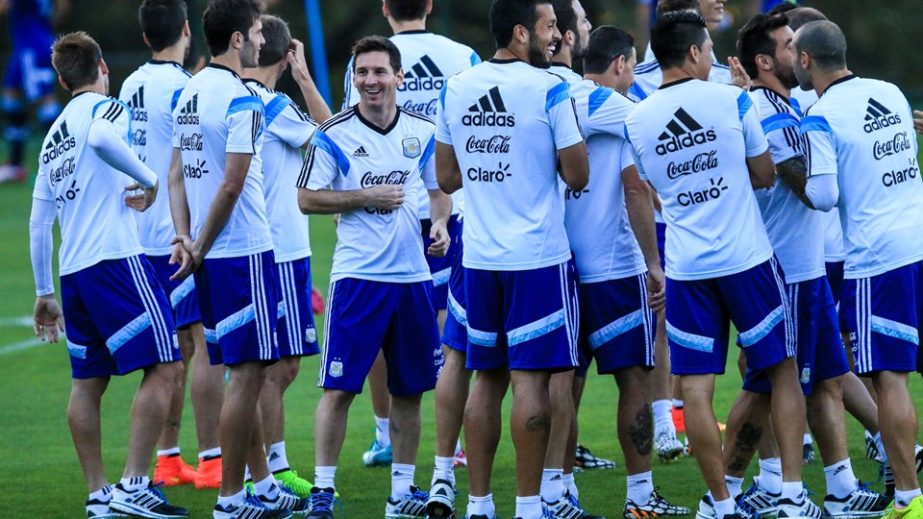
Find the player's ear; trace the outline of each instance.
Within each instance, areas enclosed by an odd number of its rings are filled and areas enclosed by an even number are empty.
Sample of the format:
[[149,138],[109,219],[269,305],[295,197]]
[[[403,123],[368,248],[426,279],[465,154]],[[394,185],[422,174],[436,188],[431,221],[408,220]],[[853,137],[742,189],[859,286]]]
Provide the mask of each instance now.
[[433,5],[432,0],[427,0],[427,4],[425,10],[425,15],[430,15],[432,11]]
[[404,72],[402,67],[395,72],[395,76],[397,79],[397,84],[398,86],[402,84],[404,79]]
[[382,15],[387,18],[390,16],[390,11],[387,5],[386,0],[382,0],[382,5],[381,7]]
[[755,58],[756,66],[757,64],[758,69],[768,71],[773,68],[773,64],[772,59],[770,56],[763,54],[758,54]]
[[696,45],[691,45],[689,49],[687,54],[688,56],[694,64],[698,64],[700,60],[701,56],[701,49]]
[[58,75],[57,78],[58,83],[64,90],[69,91],[71,91],[69,87],[60,75]]
[[188,20],[184,22],[184,25],[182,31],[182,36],[187,38],[191,37],[191,30],[189,25]]
[[99,69],[102,75],[107,75],[109,74],[109,70],[107,65],[104,59],[100,57],[99,65]]
[[146,34],[144,33],[142,33],[142,37],[145,44],[146,45],[149,47],[151,46],[148,38]]

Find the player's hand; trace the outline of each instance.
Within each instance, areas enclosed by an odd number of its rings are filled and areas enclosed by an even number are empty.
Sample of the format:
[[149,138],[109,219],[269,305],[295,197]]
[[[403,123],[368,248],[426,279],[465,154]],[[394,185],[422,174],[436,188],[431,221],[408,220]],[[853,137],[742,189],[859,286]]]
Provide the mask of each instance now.
[[728,57],[728,63],[732,78],[732,84],[748,91],[752,87],[752,82],[750,77],[742,65],[737,57],[730,56],[732,57]]
[[648,268],[647,277],[648,304],[655,313],[662,311],[665,307],[665,277],[663,272],[658,264]]
[[434,241],[427,249],[427,254],[433,257],[445,257],[451,242],[451,239],[445,222],[437,222],[432,225],[430,232],[430,238]]
[[60,333],[64,331],[64,319],[62,309],[52,293],[51,295],[39,296],[36,300],[34,308],[33,327],[36,337],[43,341],[52,342],[57,342],[59,338]]
[[198,268],[192,251],[194,250],[195,244],[188,235],[178,235],[172,241],[172,250],[170,258],[168,262],[171,265],[179,265],[178,270],[169,278],[174,281],[183,279],[194,272]]
[[913,121],[915,130],[920,134],[923,134],[923,111],[917,110],[913,110]]
[[126,186],[125,191],[130,193],[141,189],[141,193],[133,194],[129,194],[125,199],[125,204],[129,207],[139,212],[143,212],[153,204],[156,198],[159,182],[150,188],[145,188],[137,183]]
[[402,185],[394,185],[384,184],[375,186],[363,190],[367,200],[365,206],[388,210],[393,210],[398,208],[404,203],[404,190]]
[[312,79],[306,61],[304,50],[304,44],[300,41],[296,39],[292,39],[287,54],[287,59],[290,66],[293,79],[299,84],[312,81]]

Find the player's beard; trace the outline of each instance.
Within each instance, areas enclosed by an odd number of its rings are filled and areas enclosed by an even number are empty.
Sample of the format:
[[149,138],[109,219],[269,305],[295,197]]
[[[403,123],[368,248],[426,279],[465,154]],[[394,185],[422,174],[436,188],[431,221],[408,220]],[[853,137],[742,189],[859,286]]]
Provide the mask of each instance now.
[[254,68],[258,67],[259,49],[253,44],[252,40],[248,39],[243,44],[240,55],[241,65],[244,68]]
[[800,62],[796,59],[793,68],[794,75],[797,80],[797,84],[804,90],[808,91],[814,89],[812,79],[809,73],[801,67]]
[[799,84],[798,78],[797,78],[793,69],[784,70],[780,70],[777,68],[775,72],[775,75],[785,88],[790,89],[797,87]]
[[539,47],[537,44],[538,38],[536,34],[530,31],[529,44],[527,55],[529,59],[529,62],[532,66],[540,68],[549,68],[551,65],[551,61],[546,57],[547,47],[547,43]]

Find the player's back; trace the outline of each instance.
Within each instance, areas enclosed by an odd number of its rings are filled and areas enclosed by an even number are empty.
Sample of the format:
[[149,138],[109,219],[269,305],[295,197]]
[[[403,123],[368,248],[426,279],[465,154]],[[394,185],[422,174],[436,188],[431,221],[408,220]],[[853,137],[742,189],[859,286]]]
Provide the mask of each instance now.
[[116,125],[127,140],[129,124],[129,110],[117,101],[97,93],[87,92],[77,95],[69,102],[52,126],[42,144],[39,159],[39,170],[33,197],[55,202],[61,234],[61,243],[59,252],[60,274],[65,275],[93,265],[103,260],[122,258],[142,253],[136,227],[128,224],[132,211],[124,204],[125,188],[136,181],[105,164],[87,144],[90,127],[95,118],[104,118]]
[[250,166],[239,198],[227,222],[216,238],[206,258],[237,257],[264,252],[272,248],[263,190],[263,178],[260,149],[263,126],[263,104],[255,92],[245,86],[234,72],[227,68],[212,64],[190,78],[173,111],[174,127],[173,147],[181,149],[186,192],[190,211],[192,238],[196,238],[208,215],[210,207],[224,181],[227,152],[251,155]]
[[[132,147],[141,160],[157,174],[160,185],[165,188],[168,184],[168,176],[172,154],[167,152],[171,147],[173,128],[172,112],[185,85],[191,76],[181,65],[173,62],[151,60],[132,73],[122,84],[119,99],[131,108],[132,132]],[[170,210],[168,193],[164,190],[147,211],[136,214],[141,242],[146,254],[156,256],[170,254],[174,232]]]
[[[802,122],[802,130],[808,137],[808,154],[812,175],[824,173],[825,167],[817,167],[822,162],[835,166],[838,177],[840,211],[847,246],[846,277],[869,277],[923,259],[923,237],[918,229],[923,217],[923,188],[917,156],[918,149],[909,102],[895,85],[882,81],[849,76],[829,86]],[[829,133],[833,139],[816,139],[814,132]]]
[[765,152],[767,144],[749,96],[739,88],[691,79],[676,82],[658,90],[639,104],[629,116],[626,125],[629,138],[639,158],[639,168],[654,187],[662,201],[663,215],[667,225],[666,250],[666,274],[673,279],[692,280],[723,276],[743,271],[770,259],[772,251],[753,192],[745,158]]
[[[662,82],[662,69],[658,61],[652,57],[651,59],[638,64],[634,71],[634,82],[629,90],[629,94],[641,101],[650,95],[660,87]],[[729,67],[718,62],[712,53],[712,59],[715,60],[709,73],[708,81],[723,84],[731,84],[732,78]]]

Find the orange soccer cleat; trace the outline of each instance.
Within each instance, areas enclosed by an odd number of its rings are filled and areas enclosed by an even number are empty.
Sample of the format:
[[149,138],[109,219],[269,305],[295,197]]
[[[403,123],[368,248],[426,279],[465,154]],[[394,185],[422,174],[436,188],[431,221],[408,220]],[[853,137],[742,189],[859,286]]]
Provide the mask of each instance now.
[[198,489],[217,489],[221,487],[222,473],[222,461],[220,456],[207,459],[200,458],[195,481],[195,487]]
[[153,484],[162,484],[165,486],[176,486],[190,484],[195,482],[197,474],[194,468],[184,462],[179,454],[174,454],[170,455],[161,455],[157,457],[154,473]]
[[672,409],[672,418],[676,432],[679,433],[685,433],[684,408],[673,406]]

